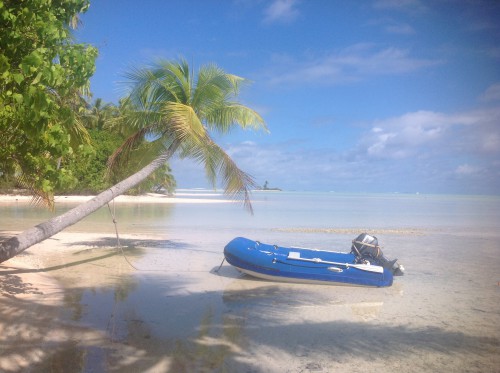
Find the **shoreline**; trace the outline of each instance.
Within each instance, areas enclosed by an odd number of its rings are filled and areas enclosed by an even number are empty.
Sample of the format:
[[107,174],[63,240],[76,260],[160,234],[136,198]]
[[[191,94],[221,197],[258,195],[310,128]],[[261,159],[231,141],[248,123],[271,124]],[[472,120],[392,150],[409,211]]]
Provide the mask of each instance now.
[[[147,193],[145,194],[136,196],[122,195],[115,197],[114,201],[118,203],[187,203],[191,204],[200,203],[234,203],[238,201],[222,198],[198,198],[198,194],[193,194],[177,193],[172,196],[168,196],[163,194],[153,193]],[[63,195],[59,196],[54,196],[54,203],[82,203],[90,200],[96,196],[93,195]],[[21,195],[0,194],[0,203],[10,204],[15,203],[30,203],[33,196]],[[211,196],[218,197],[223,196],[220,194],[210,194],[206,193],[200,196],[205,197]]]

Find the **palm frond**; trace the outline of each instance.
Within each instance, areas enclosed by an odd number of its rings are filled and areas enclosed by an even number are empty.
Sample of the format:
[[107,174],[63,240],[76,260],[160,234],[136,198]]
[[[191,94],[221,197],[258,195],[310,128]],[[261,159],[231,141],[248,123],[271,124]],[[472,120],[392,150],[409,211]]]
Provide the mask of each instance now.
[[53,91],[53,97],[60,109],[61,113],[60,117],[54,122],[62,124],[70,136],[70,144],[74,149],[80,144],[90,144],[90,135],[82,120],[83,115],[80,114],[87,104],[82,94],[82,90],[74,89],[67,94],[62,96]]
[[213,130],[223,134],[230,132],[234,127],[236,125],[244,129],[264,130],[265,132],[269,132],[262,117],[255,111],[243,105],[236,103],[228,103],[218,106],[214,106],[210,112],[206,115],[206,123],[209,130]]
[[149,68],[132,68],[126,72],[124,76],[128,81],[125,83],[132,88],[127,96],[130,104],[138,111],[147,111],[154,110],[151,105],[156,101],[155,96],[160,85],[158,78],[153,70]]
[[199,139],[205,137],[205,128],[191,106],[175,102],[168,102],[163,105],[162,112],[165,119],[165,123],[169,126],[169,131],[178,139],[182,142],[188,139],[191,141],[199,142]]
[[159,140],[154,141],[142,141],[136,146],[130,149],[120,158],[113,163],[108,165],[106,174],[106,178],[111,181],[122,178],[138,171],[149,164],[154,160],[165,154],[170,154],[170,151],[172,143],[167,144]]
[[75,149],[78,145],[83,144],[91,144],[91,138],[89,133],[87,129],[80,118],[77,116],[74,121],[72,126],[69,127],[70,141],[71,146]]
[[32,175],[28,175],[22,172],[19,167],[16,176],[16,182],[24,188],[28,190],[31,196],[30,204],[37,206],[44,206],[50,209],[50,210],[54,210],[54,198],[53,193],[46,192],[36,186],[36,180]]
[[140,143],[144,141],[144,136],[148,133],[149,129],[147,128],[143,128],[135,132],[124,141],[120,147],[116,149],[114,153],[109,157],[107,164],[108,168],[108,172],[119,166],[122,163],[126,162],[132,150],[137,147]]
[[190,103],[192,96],[192,82],[189,65],[186,60],[180,58],[180,62],[175,62],[162,60],[158,60],[156,64],[156,70],[160,76],[161,73],[162,80],[166,87],[169,87],[171,94],[175,88],[175,101],[186,103]]
[[218,179],[220,180],[225,193],[232,198],[238,200],[242,200],[246,209],[253,214],[253,210],[250,199],[250,190],[257,186],[252,176],[241,170],[226,152],[213,141],[207,134],[203,139],[201,144],[184,143],[182,155],[194,159],[205,166],[206,176],[215,188]]
[[112,119],[110,123],[112,127],[122,127],[127,128],[130,130],[140,130],[148,127],[151,132],[155,132],[154,131],[162,120],[161,116],[158,112],[146,110],[129,110],[131,111],[124,112]]
[[244,83],[246,80],[237,76],[225,73],[222,69],[215,65],[210,64],[202,67],[198,74],[196,88],[193,93],[193,98],[192,103],[203,118],[204,116],[204,112],[214,106],[222,105],[232,98],[238,96],[240,85]]

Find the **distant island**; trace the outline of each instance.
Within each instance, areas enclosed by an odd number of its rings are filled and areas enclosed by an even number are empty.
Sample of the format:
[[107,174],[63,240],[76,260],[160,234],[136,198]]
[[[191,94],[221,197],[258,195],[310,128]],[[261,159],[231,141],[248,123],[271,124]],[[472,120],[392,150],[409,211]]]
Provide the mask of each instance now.
[[282,191],[282,189],[274,187],[269,187],[268,181],[265,181],[264,185],[261,189],[261,190],[268,191]]

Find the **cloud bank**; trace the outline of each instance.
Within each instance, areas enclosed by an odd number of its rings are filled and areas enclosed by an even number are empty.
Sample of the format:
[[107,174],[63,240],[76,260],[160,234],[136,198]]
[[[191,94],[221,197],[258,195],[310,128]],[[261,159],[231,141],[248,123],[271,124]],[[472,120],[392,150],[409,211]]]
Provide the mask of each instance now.
[[336,84],[362,80],[368,76],[381,75],[393,75],[410,73],[445,63],[441,60],[433,58],[418,58],[412,55],[410,50],[393,47],[381,48],[373,44],[359,43],[321,57],[313,57],[296,60],[288,56],[275,55],[271,63],[271,68],[261,74],[270,85],[302,84]]
[[[450,114],[428,111],[417,111],[390,118],[375,120],[361,133],[353,149],[341,152],[333,148],[312,149],[307,147],[305,142],[300,141],[269,145],[260,145],[250,141],[226,146],[226,150],[242,169],[253,175],[260,184],[267,180],[272,185],[294,190],[329,190],[362,192],[368,190],[384,192],[426,192],[480,194],[496,194],[500,188],[500,108],[486,108]],[[395,179],[401,190],[394,190]]]

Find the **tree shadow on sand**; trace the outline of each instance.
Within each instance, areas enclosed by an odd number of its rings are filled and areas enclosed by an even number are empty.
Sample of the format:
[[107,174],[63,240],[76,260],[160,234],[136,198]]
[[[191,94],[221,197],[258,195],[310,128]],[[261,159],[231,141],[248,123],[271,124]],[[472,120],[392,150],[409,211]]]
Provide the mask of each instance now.
[[[9,320],[9,327],[23,332],[17,334],[16,343],[3,339],[0,343],[0,362],[23,356],[30,364],[17,366],[16,370],[9,370],[5,363],[2,370],[30,372],[42,371],[61,372],[71,371],[90,372],[96,371],[127,372],[149,371],[174,373],[183,372],[271,372],[258,357],[272,355],[288,357],[299,365],[292,372],[319,370],[328,371],[327,363],[348,361],[354,356],[367,361],[403,358],[409,354],[425,356],[430,353],[438,353],[444,356],[488,356],[498,352],[500,340],[496,338],[472,335],[436,327],[417,328],[403,325],[391,325],[338,320],[321,322],[297,320],[292,322],[280,316],[292,314],[299,307],[316,302],[313,292],[303,289],[283,298],[277,298],[277,286],[267,285],[245,290],[207,291],[178,293],[186,284],[182,276],[149,276],[146,294],[143,287],[140,301],[126,303],[128,295],[114,298],[114,305],[109,311],[107,327],[80,324],[60,318],[47,319],[48,315],[60,314],[60,307],[41,304],[11,297],[0,298],[3,304],[0,308],[0,320]],[[106,304],[92,304],[87,297],[85,313],[93,312],[91,306],[102,309]],[[492,368],[477,363],[469,371],[478,371]],[[326,357],[326,361],[317,361],[319,355]],[[112,334],[108,323],[114,324]]]
[[[178,241],[158,239],[143,239],[121,238],[119,240],[120,245],[125,248],[157,248],[180,249],[190,248],[190,245]],[[101,237],[101,238],[89,240],[68,242],[64,245],[69,246],[87,246],[91,248],[112,247],[118,247],[118,242],[116,237]]]
[[[100,237],[102,238],[82,241],[74,241],[63,244],[69,247],[86,247],[83,249],[70,253],[71,257],[76,257],[81,254],[87,254],[94,251],[100,255],[89,258],[67,261],[61,264],[37,268],[7,269],[0,272],[3,277],[2,279],[3,283],[0,287],[0,293],[7,293],[8,288],[12,288],[16,286],[16,281],[19,282],[19,277],[7,277],[11,275],[26,273],[32,273],[49,272],[99,261],[113,256],[124,255],[128,257],[138,257],[142,256],[147,248],[185,249],[189,249],[190,246],[184,243],[169,240],[151,239],[140,239],[120,238],[119,246],[115,237]],[[36,251],[32,252],[24,252],[19,256],[37,256]],[[0,235],[0,241],[4,238],[9,237]]]
[[0,296],[4,295],[9,296],[20,294],[42,294],[38,288],[32,283],[26,282],[19,276],[14,274],[8,274],[2,271],[0,277]]

